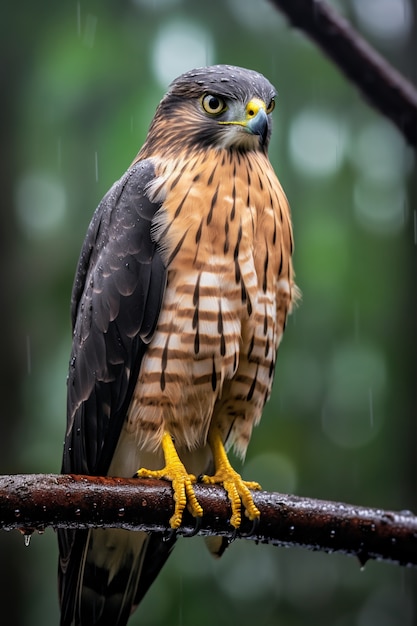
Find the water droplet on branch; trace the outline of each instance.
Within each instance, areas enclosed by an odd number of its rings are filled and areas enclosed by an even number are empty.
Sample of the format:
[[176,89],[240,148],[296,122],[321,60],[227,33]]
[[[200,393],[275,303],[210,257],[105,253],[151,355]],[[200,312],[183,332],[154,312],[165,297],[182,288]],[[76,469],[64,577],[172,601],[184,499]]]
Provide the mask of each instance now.
[[369,559],[369,555],[364,551],[360,551],[357,555],[360,565],[360,570],[363,571],[364,571],[365,567],[366,564]]

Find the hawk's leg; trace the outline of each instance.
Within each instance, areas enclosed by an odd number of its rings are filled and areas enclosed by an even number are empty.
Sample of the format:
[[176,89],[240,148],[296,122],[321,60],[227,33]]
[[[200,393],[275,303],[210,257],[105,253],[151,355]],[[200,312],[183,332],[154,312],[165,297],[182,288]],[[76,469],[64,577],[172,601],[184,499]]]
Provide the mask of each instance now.
[[150,470],[142,468],[137,471],[136,476],[140,478],[148,478],[163,479],[171,481],[174,493],[175,507],[174,513],[170,519],[170,527],[177,530],[181,524],[183,512],[187,504],[192,515],[197,518],[203,516],[203,510],[198,502],[192,486],[196,481],[196,477],[188,473],[180,459],[174,445],[171,435],[165,432],[161,441],[165,462],[165,466],[159,470]]
[[251,520],[257,520],[260,516],[260,512],[254,503],[250,490],[257,490],[261,489],[260,485],[256,482],[248,481],[244,481],[238,473],[232,467],[226,453],[220,431],[217,426],[212,425],[209,430],[208,441],[212,451],[215,468],[215,472],[213,476],[203,475],[202,482],[208,484],[218,484],[222,485],[228,494],[232,509],[232,516],[230,522],[235,528],[239,528],[241,523],[241,511],[242,503],[246,511],[247,517]]

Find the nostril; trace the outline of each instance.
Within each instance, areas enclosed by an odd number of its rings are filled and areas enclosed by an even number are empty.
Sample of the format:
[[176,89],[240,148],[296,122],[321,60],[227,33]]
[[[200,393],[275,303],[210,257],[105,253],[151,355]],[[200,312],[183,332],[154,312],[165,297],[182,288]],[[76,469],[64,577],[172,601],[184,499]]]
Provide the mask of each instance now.
[[253,109],[249,109],[251,110],[248,110],[248,114],[249,116],[253,116],[255,113]]

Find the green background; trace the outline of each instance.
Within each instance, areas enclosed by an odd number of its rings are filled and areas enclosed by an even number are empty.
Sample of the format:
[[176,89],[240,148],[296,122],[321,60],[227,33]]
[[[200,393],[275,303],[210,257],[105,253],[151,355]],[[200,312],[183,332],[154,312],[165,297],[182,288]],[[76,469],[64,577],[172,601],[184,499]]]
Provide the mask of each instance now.
[[[154,111],[170,80],[189,68],[210,63],[230,63],[259,70],[277,86],[278,95],[270,157],[292,205],[296,247],[294,261],[303,300],[289,321],[279,356],[273,396],[252,439],[243,471],[245,478],[259,480],[265,489],[388,509],[416,509],[416,175],[414,155],[395,128],[368,105],[325,56],[265,0],[149,0],[8,2],[3,5],[0,27],[1,65],[1,201],[0,220],[2,357],[1,362],[0,473],[46,473],[59,471],[65,424],[65,385],[70,346],[69,299],[79,250],[93,210],[109,187],[127,168],[143,142]],[[416,572],[385,563],[369,562],[362,571],[357,559],[236,541],[220,561],[213,561],[200,538],[180,540],[170,560],[130,623],[134,626],[254,625],[410,626],[417,623]],[[49,529],[42,536],[34,535],[28,549],[17,532],[0,533],[0,601],[8,626],[50,626],[58,624],[55,534]],[[386,58],[412,81],[416,80],[416,3],[407,0],[347,1],[333,3]]]

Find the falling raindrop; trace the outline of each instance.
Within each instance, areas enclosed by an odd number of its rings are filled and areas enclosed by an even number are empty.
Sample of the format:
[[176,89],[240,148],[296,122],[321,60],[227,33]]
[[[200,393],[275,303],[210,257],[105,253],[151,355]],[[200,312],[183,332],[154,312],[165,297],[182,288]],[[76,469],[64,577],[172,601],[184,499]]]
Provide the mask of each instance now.
[[98,153],[96,150],[95,155],[95,179],[97,183],[98,181]]
[[371,427],[372,429],[374,425],[374,421],[373,402],[373,397],[372,388],[369,388],[368,394],[369,400],[370,423]]
[[413,215],[414,233],[414,244],[417,245],[417,211],[415,210],[414,209]]
[[58,171],[61,171],[62,167],[62,141],[61,137],[58,137],[57,142],[57,161]]
[[28,375],[30,375],[32,370],[31,363],[31,343],[29,335],[27,335],[26,338],[26,353],[27,367],[27,371]]
[[95,40],[96,29],[98,20],[97,16],[90,14],[88,14],[86,18],[85,25],[83,41],[84,45],[90,48],[93,48]]
[[360,341],[359,340],[359,330],[360,322],[359,307],[358,302],[355,302],[354,307],[354,337],[356,342]]
[[80,37],[81,37],[81,11],[80,2],[77,2],[77,36]]

